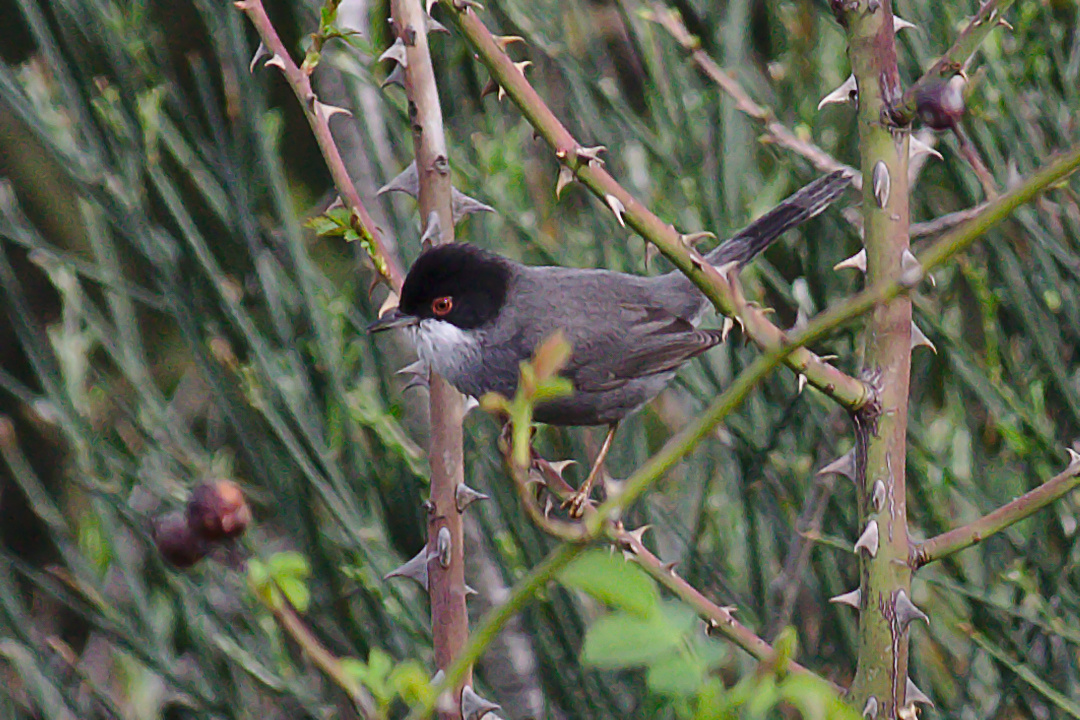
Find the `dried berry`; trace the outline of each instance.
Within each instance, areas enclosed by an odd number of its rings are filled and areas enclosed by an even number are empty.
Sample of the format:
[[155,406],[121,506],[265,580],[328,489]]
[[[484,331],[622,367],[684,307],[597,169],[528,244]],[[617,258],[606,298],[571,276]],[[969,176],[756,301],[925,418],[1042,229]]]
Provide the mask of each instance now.
[[178,567],[185,568],[190,567],[207,555],[212,550],[212,543],[193,531],[184,512],[174,512],[154,520],[153,537],[156,547],[166,561]]
[[957,74],[948,79],[941,78],[919,89],[916,93],[916,106],[919,117],[926,125],[936,130],[946,130],[955,127],[961,119],[965,111],[964,89],[966,81],[963,75]]
[[242,534],[252,519],[251,511],[239,486],[232,481],[222,479],[198,486],[193,490],[186,509],[187,522],[193,532],[208,541],[216,541],[234,538]]

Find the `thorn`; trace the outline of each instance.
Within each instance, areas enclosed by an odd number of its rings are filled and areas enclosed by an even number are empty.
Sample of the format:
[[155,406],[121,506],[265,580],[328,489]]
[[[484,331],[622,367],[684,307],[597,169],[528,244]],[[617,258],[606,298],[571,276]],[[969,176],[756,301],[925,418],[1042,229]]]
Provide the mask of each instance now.
[[396,375],[421,375],[426,376],[428,373],[428,365],[422,360],[418,360],[403,367],[395,372]]
[[340,195],[337,195],[333,201],[327,207],[325,211],[327,213],[337,209],[343,209],[345,206],[344,202]]
[[927,346],[936,356],[937,352],[936,347],[933,343],[916,324],[912,320],[911,327],[911,336],[910,345],[911,349],[920,346]]
[[737,271],[740,266],[740,261],[734,260],[718,267],[717,272],[727,280],[730,282],[730,275],[733,271]]
[[349,117],[353,116],[351,111],[345,108],[331,105],[323,103],[316,98],[313,103],[313,112],[317,117],[321,117],[327,120],[336,114],[343,114]]
[[878,160],[873,167],[872,176],[872,189],[875,200],[879,208],[884,208],[888,203],[891,191],[891,179],[888,167],[882,160]]
[[874,482],[872,493],[872,501],[875,512],[879,512],[883,509],[886,498],[886,489],[883,480],[879,479]]
[[716,239],[716,235],[714,233],[707,231],[701,231],[687,234],[680,234],[679,238],[683,245],[690,249],[696,249],[697,244],[706,239]]
[[459,513],[463,513],[468,506],[477,501],[489,500],[489,496],[470,487],[463,483],[459,483],[456,488],[455,493],[455,504]]
[[463,11],[471,8],[477,11],[483,11],[484,6],[474,0],[452,0],[453,7],[459,11]]
[[384,88],[391,84],[396,85],[404,89],[405,87],[405,73],[402,66],[395,64],[393,70],[388,75],[381,85]]
[[555,190],[557,199],[560,197],[563,190],[567,185],[574,181],[575,176],[572,170],[565,165],[560,166],[560,167]]
[[855,450],[852,450],[836,459],[818,471],[817,476],[821,476],[831,474],[837,474],[845,477],[854,482],[856,473]]
[[731,331],[734,327],[735,321],[730,317],[724,315],[722,326],[722,342],[726,342],[727,339]]
[[497,45],[505,52],[508,46],[514,43],[526,43],[523,37],[513,35],[501,36],[493,35],[492,38]]
[[380,196],[389,192],[403,192],[415,198],[418,196],[419,188],[419,181],[415,161],[407,166],[403,171],[389,182],[377,190],[376,196]]
[[456,188],[452,188],[452,211],[453,219],[455,224],[468,215],[481,212],[486,212],[495,213],[494,208],[461,192]]
[[914,287],[922,279],[924,272],[922,267],[917,258],[911,253],[910,249],[904,248],[901,258],[899,282],[906,287]]
[[426,0],[425,5],[425,10],[429,17],[431,14],[432,9],[439,0]]
[[420,239],[421,245],[426,247],[427,245],[440,238],[442,233],[439,217],[437,211],[432,211],[428,217],[428,221]]
[[917,135],[912,134],[910,138],[909,147],[909,160],[923,154],[928,154],[933,156],[942,161],[944,157],[934,147],[920,139]]
[[929,625],[929,619],[927,615],[914,604],[902,588],[896,594],[894,604],[894,609],[896,617],[900,624],[902,630],[907,628],[913,620],[920,619],[924,621]]
[[[651,525],[646,524],[632,531],[625,531],[625,534],[634,541],[638,545],[643,545],[643,537],[645,532],[651,529]],[[624,549],[633,550],[633,545],[629,543],[624,543]]]
[[858,95],[858,88],[855,76],[852,74],[837,88],[822,98],[817,107],[819,111],[827,105],[832,104],[842,104],[850,102],[856,102]]
[[798,390],[797,394],[801,394],[806,386],[808,381],[807,376],[802,373],[798,373]]
[[549,494],[545,499],[544,515],[545,519],[548,519],[553,508],[553,501]]
[[894,14],[893,19],[894,33],[898,33],[900,30],[907,29],[919,29],[915,24],[901,18]]
[[465,685],[462,691],[461,704],[461,711],[463,720],[479,720],[486,714],[495,710],[501,709],[501,706],[483,698],[476,693],[471,686]]
[[249,73],[253,73],[256,65],[260,59],[272,55],[261,40],[249,64]]
[[277,67],[281,70],[285,72],[286,67],[284,59],[279,55],[276,54],[264,63],[264,67],[270,66]]
[[405,69],[408,65],[405,44],[401,38],[397,38],[393,44],[379,56],[378,61],[392,60]]
[[618,198],[608,193],[604,198],[606,203],[614,213],[620,225],[625,228],[626,226],[624,218],[625,208],[622,202]]
[[867,524],[863,532],[858,539],[852,551],[857,554],[860,549],[865,549],[871,558],[876,557],[879,545],[879,535],[878,524],[876,520],[870,520]]
[[908,703],[920,703],[929,705],[933,709],[935,706],[932,700],[916,686],[909,676],[907,679],[906,686],[905,696]]
[[1080,468],[1080,455],[1077,451],[1072,448],[1066,448],[1069,458],[1069,464],[1066,469]]
[[662,569],[674,577],[677,575],[675,570],[679,563],[678,561],[671,561],[662,564]]
[[452,543],[450,529],[444,526],[439,530],[436,541],[436,546],[438,561],[441,567],[445,568],[449,567],[451,560]]
[[834,265],[833,269],[838,270],[848,268],[854,268],[859,270],[864,273],[866,272],[866,251],[864,247],[856,254]]
[[384,576],[384,581],[394,577],[404,577],[409,578],[417,582],[426,590],[428,589],[428,561],[429,557],[426,545],[418,554],[404,564],[393,570]]
[[436,33],[441,33],[449,35],[450,33],[449,29],[435,19],[428,13],[426,16],[427,34]]
[[514,66],[522,75],[524,77],[524,70],[533,64],[531,61],[526,60],[524,61],[516,62],[512,63]]
[[561,479],[563,477],[563,473],[567,467],[578,463],[574,460],[561,460],[563,461],[549,462],[548,465]]
[[464,584],[464,593],[465,597],[473,596],[475,595],[479,595],[478,591],[474,588],[467,584]]
[[442,683],[445,679],[445,672],[440,668],[432,677],[429,681],[429,685],[436,686]]
[[479,408],[479,401],[476,397],[472,396],[466,396],[464,403],[463,410],[463,417],[467,415],[473,410]]
[[862,712],[863,717],[869,718],[872,720],[878,715],[878,702],[875,696],[869,696]]
[[492,78],[489,79],[480,92],[480,100],[493,93],[497,93],[499,102],[504,97],[504,93],[500,85]]
[[861,588],[857,588],[852,591],[835,596],[829,599],[829,602],[835,604],[844,604],[859,610],[861,602]]
[[583,147],[579,146],[575,148],[575,154],[579,160],[583,159],[588,163],[595,163],[601,166],[605,163],[599,156],[599,153],[606,152],[607,148],[601,145],[590,147]]
[[400,300],[396,292],[391,291],[381,306],[378,311],[378,317],[381,318],[388,312],[398,307]]

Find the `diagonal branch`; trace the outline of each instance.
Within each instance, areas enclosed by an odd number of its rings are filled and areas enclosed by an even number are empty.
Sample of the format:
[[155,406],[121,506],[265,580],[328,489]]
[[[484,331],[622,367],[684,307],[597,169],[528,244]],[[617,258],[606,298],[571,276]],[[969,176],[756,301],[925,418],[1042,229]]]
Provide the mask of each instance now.
[[336,187],[350,214],[351,223],[368,252],[376,270],[395,291],[400,289],[404,276],[400,262],[385,242],[378,227],[366,209],[349,175],[330,129],[329,120],[335,114],[349,114],[343,109],[326,105],[319,101],[311,85],[309,74],[295,63],[269,19],[261,0],[238,0],[233,4],[246,14],[260,37],[263,45],[271,55],[266,64],[278,67],[303,108]]
[[[595,149],[583,148],[562,124],[512,61],[473,10],[470,2],[447,2],[446,7],[451,10],[451,17],[494,79],[518,106],[527,120],[554,150],[562,165],[615,212],[620,223],[629,227],[653,244],[697,286],[721,313],[740,320],[748,336],[762,348],[775,348],[787,343],[786,333],[768,320],[760,309],[747,305],[740,311],[735,307],[730,283],[685,242],[684,237],[671,225],[663,221],[640,203],[605,171],[595,156]],[[793,370],[806,376],[810,383],[848,409],[855,410],[870,402],[872,392],[864,383],[843,373],[804,348],[796,348],[785,361]]]
[[1080,485],[1080,455],[1070,450],[1071,462],[1063,471],[1042,485],[979,519],[913,546],[910,559],[911,568],[916,569],[970,547],[1028,517],[1069,493]]
[[691,59],[701,72],[717,85],[735,101],[735,108],[749,117],[760,122],[765,128],[767,139],[804,157],[817,169],[826,172],[845,170],[851,175],[852,184],[857,190],[862,188],[862,176],[857,170],[839,161],[813,142],[801,139],[786,126],[778,121],[772,109],[755,102],[737,80],[722,69],[700,46],[700,41],[689,32],[676,11],[656,5],[652,8],[651,19],[664,28],[681,47],[689,53]]

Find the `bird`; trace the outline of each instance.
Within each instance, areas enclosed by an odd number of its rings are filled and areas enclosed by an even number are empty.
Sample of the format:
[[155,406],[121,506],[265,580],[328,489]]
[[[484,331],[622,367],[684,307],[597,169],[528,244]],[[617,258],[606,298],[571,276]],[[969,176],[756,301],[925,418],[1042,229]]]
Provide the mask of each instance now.
[[[422,365],[435,371],[465,395],[478,398],[489,392],[511,397],[516,393],[520,364],[530,359],[539,345],[559,330],[571,347],[569,360],[559,373],[573,386],[571,394],[542,402],[533,409],[536,422],[561,426],[607,426],[609,430],[585,481],[565,504],[571,517],[581,517],[620,421],[656,397],[683,364],[723,341],[723,330],[698,328],[709,301],[681,271],[644,277],[610,270],[526,265],[465,242],[434,246],[421,253],[405,276],[396,308],[390,309],[368,327],[370,333],[405,327]],[[842,169],[811,182],[704,256],[715,267],[741,268],[785,232],[824,211],[850,184],[850,174]]]

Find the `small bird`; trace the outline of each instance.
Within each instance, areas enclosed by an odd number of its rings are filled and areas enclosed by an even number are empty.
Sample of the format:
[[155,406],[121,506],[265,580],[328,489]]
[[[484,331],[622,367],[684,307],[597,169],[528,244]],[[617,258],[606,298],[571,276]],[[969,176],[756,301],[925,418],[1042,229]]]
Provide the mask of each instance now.
[[[528,266],[468,244],[444,244],[420,254],[406,276],[397,309],[390,310],[368,328],[370,333],[398,327],[407,328],[420,360],[465,394],[477,398],[492,391],[511,398],[516,392],[520,363],[531,358],[539,344],[559,330],[571,346],[571,357],[560,373],[572,383],[573,394],[537,404],[533,417],[540,423],[568,426],[608,425],[608,433],[585,482],[567,503],[572,517],[580,517],[620,421],[654,398],[665,387],[682,364],[723,341],[722,330],[696,328],[708,304],[703,294],[679,271],[648,277],[598,269]],[[850,175],[839,170],[810,183],[705,256],[713,266],[744,265],[787,230],[822,212],[850,185]]]

